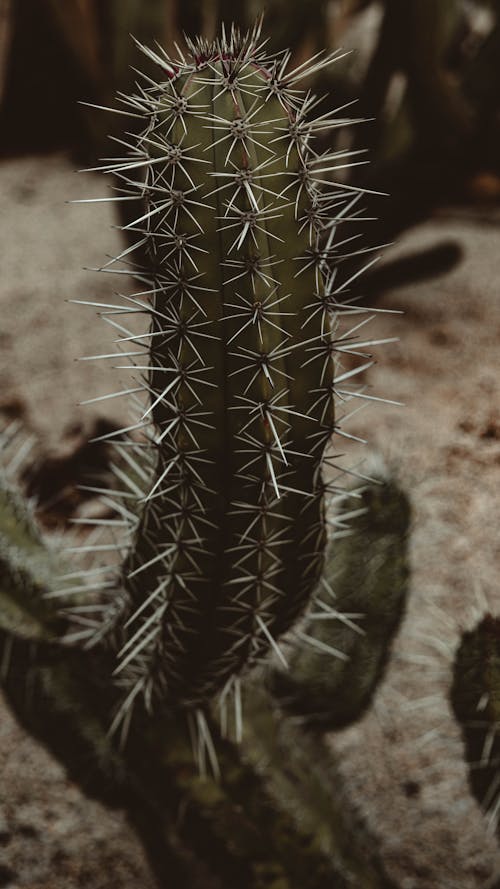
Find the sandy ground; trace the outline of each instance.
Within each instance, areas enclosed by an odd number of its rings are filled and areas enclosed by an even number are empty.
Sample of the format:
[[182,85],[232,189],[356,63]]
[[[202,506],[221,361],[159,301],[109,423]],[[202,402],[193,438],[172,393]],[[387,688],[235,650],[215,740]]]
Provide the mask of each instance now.
[[[497,585],[500,469],[500,400],[497,376],[500,309],[496,285],[500,272],[497,228],[444,214],[405,235],[387,258],[455,238],[465,251],[462,263],[444,278],[391,291],[377,306],[405,309],[405,315],[380,315],[376,325],[376,337],[400,336],[400,344],[385,347],[370,375],[371,393],[406,402],[406,408],[373,407],[357,415],[348,429],[369,439],[369,449],[381,454],[411,496],[414,514],[411,542],[412,586],[406,619],[396,641],[390,667],[372,709],[362,723],[332,738],[353,798],[379,840],[392,877],[402,889],[477,889],[488,886],[500,867],[498,845],[468,790],[462,744],[447,701],[453,653],[461,634],[487,607],[499,612],[500,590]],[[20,410],[45,447],[62,451],[68,431],[90,426],[94,416],[127,420],[119,400],[84,408],[76,406],[82,399],[113,391],[112,371],[95,363],[74,361],[79,356],[109,351],[112,333],[89,309],[68,304],[67,299],[109,300],[117,284],[112,277],[84,272],[81,267],[102,265],[104,254],[116,251],[118,242],[108,205],[69,205],[64,201],[103,194],[103,182],[93,175],[75,175],[63,156],[3,162],[0,168],[2,201],[0,307],[0,373],[3,384],[0,401],[14,413]],[[87,886],[91,889],[126,889],[153,885],[141,852],[119,813],[108,813],[68,785],[58,765],[17,727],[4,708],[0,717],[0,885],[14,889]],[[348,459],[359,458],[355,447]]]

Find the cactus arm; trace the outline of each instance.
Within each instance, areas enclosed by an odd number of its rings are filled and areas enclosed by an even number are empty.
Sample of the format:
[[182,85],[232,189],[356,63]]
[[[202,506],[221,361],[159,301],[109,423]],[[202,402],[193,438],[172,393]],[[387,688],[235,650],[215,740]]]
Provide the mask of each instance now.
[[55,559],[44,544],[36,527],[29,507],[15,487],[0,478],[0,632],[5,639],[15,637],[34,642],[56,638],[61,632],[64,622],[49,601],[45,598],[54,575]]
[[341,728],[359,718],[368,706],[383,675],[392,639],[403,616],[408,588],[407,538],[409,529],[409,505],[405,495],[393,481],[386,480],[366,488],[360,501],[348,501],[360,505],[359,513],[349,520],[349,535],[333,541],[327,557],[325,570],[319,589],[313,617],[305,622],[304,631],[327,650],[337,650],[342,657],[335,658],[310,646],[301,646],[289,656],[290,671],[276,670],[270,674],[269,682],[273,693],[285,709],[302,717],[305,723],[323,729]]
[[[120,200],[141,199],[144,209],[125,229],[138,234],[147,262],[141,276],[152,292],[150,333],[135,342],[149,351],[150,370],[145,388],[150,402],[139,423],[152,445],[154,476],[137,501],[138,522],[119,583],[127,598],[126,614],[115,635],[120,639],[116,672],[129,688],[130,702],[142,694],[150,705],[202,706],[214,693],[227,691],[247,667],[261,659],[303,612],[321,573],[326,537],[324,500],[331,487],[322,480],[321,464],[336,426],[334,400],[350,398],[352,390],[336,367],[338,306],[333,264],[338,252],[335,237],[359,197],[334,180],[325,188],[326,177],[336,172],[336,154],[320,155],[313,148],[316,131],[340,125],[335,115],[311,119],[315,101],[296,88],[307,67],[287,74],[282,60],[262,55],[258,29],[242,37],[234,30],[214,43],[190,42],[188,58],[172,61],[161,51],[142,49],[161,69],[161,79],[128,101],[144,124],[128,158],[104,166],[122,181]],[[341,333],[339,351],[348,351],[347,332]],[[329,61],[328,57],[313,64],[312,71]],[[348,371],[349,380],[364,367]]]

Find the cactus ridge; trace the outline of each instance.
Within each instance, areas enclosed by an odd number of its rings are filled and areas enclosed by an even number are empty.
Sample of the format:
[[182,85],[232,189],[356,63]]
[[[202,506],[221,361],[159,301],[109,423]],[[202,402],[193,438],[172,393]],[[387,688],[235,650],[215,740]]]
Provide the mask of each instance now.
[[[188,707],[202,706],[215,692],[238,688],[238,674],[271,650],[284,659],[278,640],[305,610],[321,573],[326,536],[325,499],[338,494],[340,470],[330,442],[343,417],[335,415],[335,401],[343,405],[365,394],[357,389],[355,377],[372,363],[366,349],[375,342],[359,337],[368,316],[354,301],[338,303],[357,274],[341,284],[340,263],[353,255],[352,238],[340,236],[344,223],[360,219],[361,190],[331,179],[339,169],[359,161],[348,151],[316,150],[316,137],[347,123],[336,111],[311,118],[319,99],[297,87],[299,82],[341,56],[340,52],[317,57],[289,72],[290,52],[267,57],[258,26],[244,36],[234,28],[213,43],[187,40],[187,53],[172,61],[161,48],[139,47],[161,70],[158,84],[148,78],[134,96],[119,95],[119,114],[130,114],[140,133],[117,141],[128,150],[126,156],[107,160],[98,168],[115,176],[119,186],[113,200],[141,208],[122,227],[135,241],[103,270],[136,276],[140,289],[113,304],[94,304],[119,334],[119,352],[91,358],[125,358],[117,366],[131,370],[134,384],[106,397],[127,396],[140,408],[139,419],[108,437],[117,439],[117,489],[104,493],[132,534],[132,544],[121,568],[121,607],[115,621],[118,680],[128,689],[125,710],[139,694],[151,705],[160,700]],[[149,332],[134,334],[117,316],[149,315]],[[352,330],[340,328],[341,315],[354,317]],[[87,614],[80,637],[93,633]],[[338,359],[348,354],[349,368],[342,372]]]

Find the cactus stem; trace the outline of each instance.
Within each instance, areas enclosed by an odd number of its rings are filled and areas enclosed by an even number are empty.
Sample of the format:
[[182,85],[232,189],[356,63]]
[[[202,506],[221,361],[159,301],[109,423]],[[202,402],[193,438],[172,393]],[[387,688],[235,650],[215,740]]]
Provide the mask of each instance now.
[[[158,85],[148,77],[133,97],[119,94],[118,101],[143,121],[142,132],[116,140],[127,156],[107,159],[101,169],[118,177],[117,193],[105,200],[137,201],[122,228],[136,240],[102,266],[103,273],[132,275],[144,289],[109,304],[93,304],[117,333],[115,355],[86,356],[85,361],[119,357],[116,366],[147,377],[102,399],[131,395],[135,421],[96,440],[114,442],[119,457],[114,467],[118,491],[101,489],[108,505],[118,502],[119,526],[128,528],[133,543],[121,571],[117,594],[125,603],[115,627],[117,674],[127,690],[123,718],[140,692],[148,708],[162,699],[198,710],[217,689],[232,690],[235,709],[240,708],[238,672],[270,649],[285,664],[278,640],[305,608],[320,573],[326,536],[325,499],[338,494],[336,479],[323,483],[320,463],[340,471],[328,442],[343,418],[334,417],[334,405],[365,393],[344,386],[374,363],[363,350],[385,343],[375,338],[357,342],[358,316],[349,334],[338,331],[338,317],[367,311],[336,301],[359,277],[356,271],[344,283],[336,272],[342,259],[365,252],[341,253],[351,239],[336,240],[341,224],[362,219],[356,206],[364,190],[330,180],[338,171],[365,162],[349,150],[315,152],[315,136],[345,124],[344,106],[313,119],[321,99],[297,89],[299,82],[345,54],[320,54],[289,72],[290,54],[266,57],[258,26],[247,35],[224,31],[218,42],[187,41],[188,55],[171,61],[159,47],[141,50],[162,69]],[[111,315],[149,312],[152,325],[147,333],[131,332]],[[342,352],[361,361],[344,372],[337,365]],[[105,541],[80,548],[83,553],[124,545]],[[319,604],[315,612],[323,621],[336,615]],[[337,522],[333,533],[345,533],[345,523]],[[85,623],[91,610],[74,612]]]

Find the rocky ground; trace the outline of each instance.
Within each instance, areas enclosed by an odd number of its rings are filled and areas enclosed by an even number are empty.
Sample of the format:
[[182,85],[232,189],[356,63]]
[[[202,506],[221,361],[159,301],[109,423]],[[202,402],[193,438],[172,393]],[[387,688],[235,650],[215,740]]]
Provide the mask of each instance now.
[[[500,392],[498,384],[498,346],[500,327],[498,221],[493,213],[462,212],[446,210],[407,234],[387,253],[385,261],[453,239],[462,250],[463,258],[447,276],[387,291],[375,307],[404,308],[405,315],[380,315],[374,327],[377,337],[399,336],[400,342],[381,349],[377,365],[369,373],[370,393],[406,402],[404,409],[377,405],[355,415],[348,431],[369,439],[368,451],[380,454],[412,498],[413,516],[411,543],[412,581],[407,615],[396,642],[390,667],[370,712],[361,723],[331,738],[354,801],[378,838],[391,875],[400,889],[477,889],[490,885],[500,868],[498,844],[468,790],[461,738],[448,703],[452,656],[460,635],[485,609],[500,610],[500,590],[497,583],[500,513]],[[97,176],[75,174],[65,156],[3,161],[0,170],[3,209],[1,229],[0,408],[11,417],[19,417],[37,437],[36,451],[66,457],[99,419],[122,424],[127,419],[119,399],[79,408],[79,401],[112,391],[111,370],[90,362],[76,362],[83,355],[109,351],[113,332],[90,309],[69,304],[68,299],[108,301],[117,285],[113,277],[84,271],[81,267],[102,265],[105,254],[117,251],[118,241],[108,204],[74,205],[64,202],[103,193],[103,184]],[[69,784],[58,764],[21,731],[3,706],[0,719],[0,885],[12,889],[126,889],[153,886],[142,852],[120,813],[105,811]],[[356,462],[361,456],[353,446],[345,462]]]

